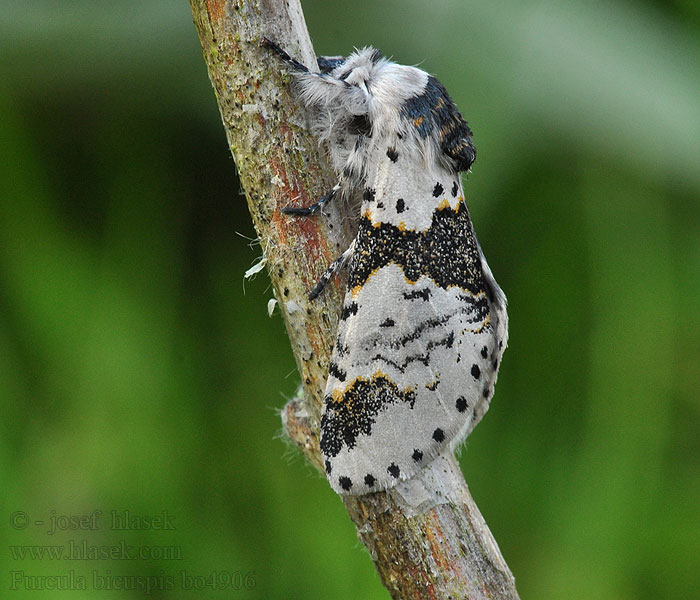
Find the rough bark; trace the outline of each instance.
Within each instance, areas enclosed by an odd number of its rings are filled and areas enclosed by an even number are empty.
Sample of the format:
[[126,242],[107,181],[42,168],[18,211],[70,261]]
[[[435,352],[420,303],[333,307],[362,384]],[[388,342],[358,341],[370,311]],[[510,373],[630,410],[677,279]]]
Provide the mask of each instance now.
[[[318,434],[323,392],[343,292],[336,281],[311,303],[306,296],[325,266],[348,244],[351,233],[341,205],[332,209],[330,218],[292,218],[279,212],[284,205],[310,205],[334,184],[334,177],[323,154],[305,126],[305,114],[290,92],[290,80],[276,59],[258,45],[263,35],[276,41],[304,64],[315,66],[315,59],[299,1],[277,2],[270,0],[189,0],[228,139],[234,157],[303,383],[303,392],[283,409],[283,421],[288,435],[316,467],[322,470]],[[491,534],[472,499],[455,458],[451,454],[440,457],[417,478],[404,483],[389,492],[342,499],[383,581],[393,598],[423,598],[518,599],[513,578]]]

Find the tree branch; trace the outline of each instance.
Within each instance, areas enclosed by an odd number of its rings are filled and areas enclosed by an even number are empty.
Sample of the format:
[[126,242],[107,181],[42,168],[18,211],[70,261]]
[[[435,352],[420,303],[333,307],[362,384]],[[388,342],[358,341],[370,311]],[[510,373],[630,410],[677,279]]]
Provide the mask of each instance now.
[[[309,206],[333,185],[335,178],[315,139],[307,132],[303,109],[290,92],[290,80],[277,61],[258,45],[263,36],[273,39],[308,67],[316,63],[299,1],[277,2],[273,0],[189,0],[230,147],[233,154],[303,382],[304,395],[291,401],[282,412],[287,433],[316,467],[322,470],[318,436],[323,393],[343,292],[337,281],[312,303],[306,296],[325,267],[348,245],[353,234],[342,206],[330,207],[330,219],[291,218],[279,212],[287,204]],[[385,493],[343,497],[344,504],[383,581],[393,598],[425,598],[518,599],[514,579],[471,496],[453,454],[440,456],[418,476]]]

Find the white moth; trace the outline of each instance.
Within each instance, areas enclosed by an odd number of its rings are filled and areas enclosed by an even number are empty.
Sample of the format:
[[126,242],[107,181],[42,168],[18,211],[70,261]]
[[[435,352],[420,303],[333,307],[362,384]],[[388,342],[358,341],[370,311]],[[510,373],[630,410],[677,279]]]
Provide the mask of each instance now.
[[296,76],[301,101],[312,111],[314,133],[326,143],[339,178],[337,184],[312,207],[284,209],[292,215],[310,215],[335,196],[363,193],[357,236],[344,253],[326,271],[309,297],[316,298],[336,270],[348,268],[348,283],[325,393],[320,440],[326,474],[333,489],[340,494],[364,494],[389,488],[414,476],[444,450],[453,450],[464,440],[488,409],[507,336],[506,298],[493,277],[474,234],[459,173],[470,169],[476,154],[470,130],[444,88],[435,78],[415,67],[399,65],[384,58],[374,48],[359,49],[347,57],[318,57],[320,72],[311,72],[268,39],[261,43],[282,58]]

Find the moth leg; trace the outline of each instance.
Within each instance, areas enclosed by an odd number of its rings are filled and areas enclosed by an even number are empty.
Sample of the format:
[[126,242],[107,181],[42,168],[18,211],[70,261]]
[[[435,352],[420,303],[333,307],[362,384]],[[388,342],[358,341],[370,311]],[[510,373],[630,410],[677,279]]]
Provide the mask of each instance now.
[[[330,73],[334,68],[344,63],[344,57],[319,57],[321,72],[310,71],[309,68],[293,58],[277,44],[267,38],[263,37],[259,45],[269,49],[273,52],[293,71],[300,77],[300,81],[313,82],[318,87],[318,91],[322,96],[321,88],[341,88],[347,92],[356,88],[343,79],[334,78]],[[357,93],[361,93],[358,88]]]
[[309,73],[309,69],[306,66],[294,59],[279,46],[274,42],[265,37],[263,37],[260,43],[261,46],[269,49],[276,54],[281,60],[289,65],[293,70],[306,73]]
[[353,149],[350,153],[337,183],[329,192],[324,195],[315,203],[307,207],[284,207],[281,212],[285,214],[289,214],[297,216],[305,216],[317,213],[323,206],[327,202],[335,198],[339,193],[343,193],[357,186],[358,182],[362,181],[364,177],[363,160],[363,146],[366,140],[367,134],[360,132],[358,136]]
[[[294,59],[276,43],[265,37],[264,36],[260,43],[261,46],[269,49],[276,54],[280,59],[286,63],[296,71],[310,73],[309,69],[305,65]],[[342,56],[317,56],[317,61],[321,74],[328,74],[336,68],[344,63],[347,57]]]
[[349,247],[331,264],[321,276],[316,285],[308,296],[309,300],[314,300],[323,290],[334,274],[346,267],[354,251],[355,245],[355,241],[353,240]]
[[324,195],[315,203],[307,207],[295,207],[287,206],[280,211],[285,214],[289,214],[297,216],[303,216],[315,214],[320,210],[325,203],[334,198],[336,194],[341,188],[341,182],[339,182],[328,192]]
[[345,165],[338,181],[334,187],[320,198],[317,202],[307,207],[295,207],[287,206],[280,211],[285,214],[289,214],[297,216],[306,216],[316,214],[323,206],[327,202],[334,199],[339,193],[341,194],[357,186],[358,183],[364,179],[364,174],[362,148],[366,137],[364,134],[359,134],[354,148],[348,157]]
[[[273,52],[285,63],[295,71],[303,73],[308,77],[317,82],[322,82],[321,84],[339,85],[348,86],[346,82],[341,82],[333,77],[329,76],[327,72],[319,73],[310,72],[306,66],[294,59],[279,46],[274,42],[265,37],[261,40],[260,45],[269,49]],[[344,177],[327,193],[322,196],[317,202],[307,207],[286,207],[282,209],[282,213],[300,216],[306,216],[314,214],[318,212],[326,202],[333,199],[336,195],[345,185]],[[344,57],[319,57],[322,62],[322,66],[326,71],[340,64],[344,61]]]

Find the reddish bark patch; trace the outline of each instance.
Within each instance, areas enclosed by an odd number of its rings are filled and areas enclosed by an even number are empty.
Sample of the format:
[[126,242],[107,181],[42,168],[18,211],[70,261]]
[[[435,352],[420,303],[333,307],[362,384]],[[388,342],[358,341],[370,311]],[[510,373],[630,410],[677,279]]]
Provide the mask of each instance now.
[[225,0],[206,0],[207,11],[213,21],[219,21],[224,18],[225,14]]

